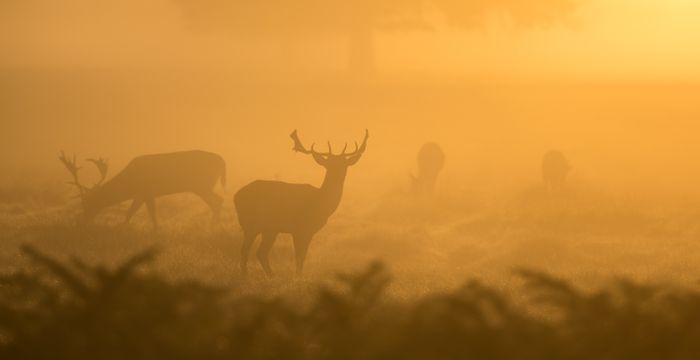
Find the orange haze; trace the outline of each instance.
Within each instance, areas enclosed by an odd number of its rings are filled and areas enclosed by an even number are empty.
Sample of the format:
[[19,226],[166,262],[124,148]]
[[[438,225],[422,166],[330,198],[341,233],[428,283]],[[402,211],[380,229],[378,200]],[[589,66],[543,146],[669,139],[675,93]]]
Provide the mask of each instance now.
[[573,164],[572,181],[591,186],[646,193],[695,194],[700,175],[697,143],[700,48],[697,44],[700,4],[690,0],[580,0],[577,8],[547,26],[517,27],[486,20],[481,27],[462,30],[445,26],[438,14],[431,30],[376,31],[376,73],[360,80],[346,71],[347,39],[340,34],[322,33],[290,38],[239,38],[221,31],[200,31],[191,27],[181,9],[168,0],[92,1],[9,0],[0,5],[0,115],[2,180],[13,181],[41,172],[60,180],[65,176],[54,158],[60,149],[86,156],[102,155],[111,158],[114,171],[138,154],[197,148],[219,152],[227,159],[234,187],[259,177],[319,183],[322,172],[310,160],[292,152],[288,135],[295,127],[308,142],[353,142],[371,129],[367,158],[350,173],[348,196],[383,193],[394,187],[405,188],[419,147],[426,141],[440,142],[448,155],[442,188],[476,192],[515,189],[539,182],[539,162],[544,152],[555,147],[567,154]]

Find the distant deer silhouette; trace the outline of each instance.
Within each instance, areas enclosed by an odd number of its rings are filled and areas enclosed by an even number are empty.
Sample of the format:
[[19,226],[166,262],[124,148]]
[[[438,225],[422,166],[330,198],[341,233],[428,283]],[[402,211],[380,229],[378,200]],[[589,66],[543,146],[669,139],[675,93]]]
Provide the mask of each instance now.
[[108,169],[108,162],[103,158],[87,160],[96,165],[101,175],[100,181],[90,189],[79,182],[78,173],[81,168],[77,166],[75,155],[70,159],[62,152],[59,159],[74,178],[71,183],[78,188],[86,220],[91,221],[104,208],[128,200],[134,200],[127,212],[125,223],[129,222],[136,211],[145,203],[148,209],[154,228],[159,228],[156,213],[156,198],[165,195],[188,192],[196,194],[208,204],[213,213],[214,221],[218,218],[223,199],[212,191],[218,179],[225,187],[226,177],[224,160],[217,154],[201,151],[186,151],[180,152],[146,155],[135,158],[119,173],[105,183]]
[[417,156],[418,170],[417,175],[411,175],[413,193],[418,196],[432,195],[434,190],[438,175],[443,169],[445,161],[445,156],[439,144],[432,142],[430,142],[423,145],[419,151]]
[[551,193],[561,191],[564,187],[566,178],[571,169],[569,162],[562,152],[555,150],[547,152],[543,157],[542,164],[542,177],[546,190]]
[[292,184],[276,181],[255,181],[245,186],[235,194],[234,201],[239,221],[244,233],[244,239],[241,251],[241,270],[243,274],[247,273],[247,264],[251,246],[258,235],[262,233],[262,240],[257,255],[258,259],[267,275],[271,277],[272,273],[268,258],[269,253],[279,232],[293,235],[297,274],[301,274],[311,238],[326,224],[328,218],[338,207],[342,196],[344,183],[348,167],[356,164],[366,150],[368,135],[367,130],[363,142],[360,146],[355,142],[356,149],[351,153],[346,153],[347,143],[341,154],[333,154],[329,142],[327,154],[314,151],[314,144],[309,151],[302,144],[295,130],[290,136],[294,142],[293,150],[312,156],[315,161],[326,169],[325,178],[320,188],[305,184]]

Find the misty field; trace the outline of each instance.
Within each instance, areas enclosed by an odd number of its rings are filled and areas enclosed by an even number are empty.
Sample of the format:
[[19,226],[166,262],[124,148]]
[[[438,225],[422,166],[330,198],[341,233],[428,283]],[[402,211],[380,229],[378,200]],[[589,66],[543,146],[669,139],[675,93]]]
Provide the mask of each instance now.
[[592,360],[697,359],[700,352],[700,49],[700,2],[684,0],[402,0],[303,1],[143,0],[95,1],[0,0],[0,360],[73,359],[121,360],[184,359],[397,359],[531,359]]
[[78,225],[80,206],[60,184],[38,188],[7,187],[2,190],[0,258],[2,281],[0,288],[0,352],[12,358],[82,358],[88,353],[101,358],[229,358],[236,355],[251,358],[463,358],[470,355],[480,358],[691,358],[698,351],[695,340],[700,313],[698,228],[696,218],[700,208],[689,206],[645,207],[640,201],[577,188],[553,197],[535,185],[496,203],[439,195],[434,199],[416,199],[399,192],[374,201],[370,210],[353,202],[343,205],[313,241],[304,275],[295,277],[291,239],[281,235],[270,257],[276,276],[268,279],[255,261],[247,277],[241,277],[238,267],[241,236],[228,195],[221,224],[212,224],[207,207],[189,195],[166,197],[159,202],[162,229],[154,234],[144,210],[127,226],[121,224],[127,204],[107,210],[94,225]]
[[[697,86],[653,84],[508,84],[387,79],[366,83],[335,79],[276,79],[265,82],[232,74],[80,71],[5,74],[3,117],[22,120],[6,124],[11,138],[1,144],[0,211],[0,357],[5,358],[152,358],[254,358],[258,359],[417,358],[555,359],[692,358],[697,352],[700,266],[697,144],[694,133],[683,126],[695,122]],[[361,140],[364,127],[370,131],[366,155],[348,173],[340,207],[312,241],[302,277],[296,277],[292,238],[281,234],[270,255],[274,276],[267,279],[255,256],[260,239],[254,244],[247,278],[239,270],[242,235],[233,206],[233,194],[250,181],[264,179],[319,185],[324,170],[308,157],[294,152],[289,134],[296,128],[305,142],[341,144]],[[112,177],[137,155],[199,148],[219,153],[226,162],[229,184],[214,189],[225,200],[220,224],[211,224],[211,210],[195,195],[173,195],[157,199],[161,230],[154,233],[145,208],[123,226],[128,202],[105,209],[92,225],[81,224],[84,209],[56,156],[63,150],[80,158],[109,157]],[[433,196],[416,197],[410,190],[410,174],[416,174],[416,152],[427,141],[437,141],[447,156]],[[574,165],[563,192],[548,192],[542,184],[541,165],[545,151],[560,149]],[[95,183],[99,173],[81,159],[87,186]]]

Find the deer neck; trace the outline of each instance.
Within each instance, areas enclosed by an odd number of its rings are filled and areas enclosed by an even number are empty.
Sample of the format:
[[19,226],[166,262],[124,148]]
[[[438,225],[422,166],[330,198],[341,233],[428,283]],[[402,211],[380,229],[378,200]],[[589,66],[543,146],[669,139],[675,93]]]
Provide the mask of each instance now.
[[336,210],[340,203],[342,196],[344,183],[347,171],[347,169],[345,168],[340,170],[327,170],[323,183],[320,189],[321,194],[320,201],[320,206],[321,212],[329,216]]

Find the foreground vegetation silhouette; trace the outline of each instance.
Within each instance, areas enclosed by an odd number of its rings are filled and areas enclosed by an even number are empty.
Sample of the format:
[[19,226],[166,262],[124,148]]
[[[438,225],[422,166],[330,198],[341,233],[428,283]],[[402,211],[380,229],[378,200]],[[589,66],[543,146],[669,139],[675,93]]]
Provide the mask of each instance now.
[[89,265],[77,259],[62,263],[30,246],[22,249],[33,265],[22,271],[5,275],[0,280],[0,359],[54,359],[58,358],[141,359],[165,358],[178,359],[380,359],[507,359],[512,358],[525,359],[692,359],[700,352],[700,293],[695,289],[678,289],[620,281],[602,290],[587,293],[566,282],[538,272],[524,270],[516,271],[524,285],[520,292],[509,294],[472,280],[454,291],[400,302],[384,295],[391,278],[386,268],[377,262],[357,274],[338,275],[336,285],[324,285],[303,304],[289,299],[251,296],[193,281],[181,282],[167,280],[148,268],[157,253],[151,249],[133,257],[114,269]]

